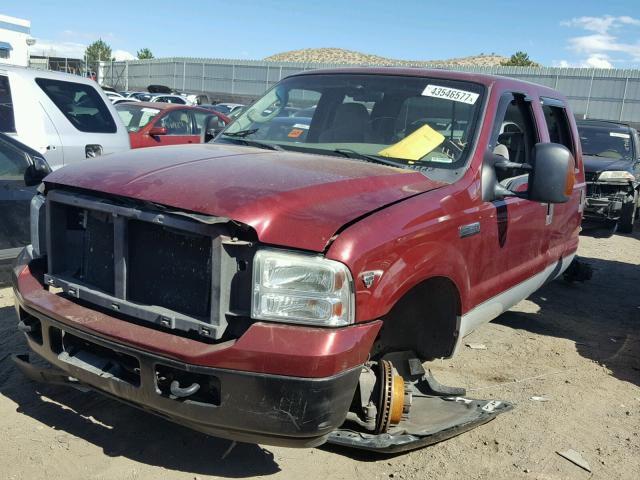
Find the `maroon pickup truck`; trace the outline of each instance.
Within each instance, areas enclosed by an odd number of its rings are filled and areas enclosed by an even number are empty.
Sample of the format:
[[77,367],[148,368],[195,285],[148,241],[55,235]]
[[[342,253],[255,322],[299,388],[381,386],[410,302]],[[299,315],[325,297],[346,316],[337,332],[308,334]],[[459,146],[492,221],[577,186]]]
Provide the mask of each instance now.
[[32,244],[20,255],[12,276],[20,325],[31,350],[52,365],[46,369],[31,363],[28,354],[13,357],[24,373],[37,380],[95,390],[198,430],[233,440],[292,446],[313,446],[329,442],[392,453],[436,442],[479,425],[511,407],[506,401],[466,399],[463,389],[441,385],[423,366],[424,361],[454,355],[466,335],[563,273],[576,254],[585,187],[581,151],[574,119],[564,97],[552,89],[507,78],[432,70],[367,68],[307,72],[283,79],[208,144],[144,149],[65,167],[48,176],[32,204]]

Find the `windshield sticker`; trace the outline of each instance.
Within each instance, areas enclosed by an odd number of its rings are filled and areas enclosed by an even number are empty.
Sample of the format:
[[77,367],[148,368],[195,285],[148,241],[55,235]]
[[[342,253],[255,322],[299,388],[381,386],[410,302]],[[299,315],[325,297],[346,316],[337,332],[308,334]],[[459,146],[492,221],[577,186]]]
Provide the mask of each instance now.
[[468,104],[473,105],[479,97],[479,94],[472,92],[456,89],[434,85],[428,85],[421,94],[425,96],[445,99]]
[[309,125],[303,124],[295,124],[294,123],[293,128],[307,130],[309,129]]
[[403,139],[396,143],[378,152],[381,156],[411,160],[419,160],[443,143],[445,139],[443,135],[436,131],[427,124],[425,124]]
[[452,163],[453,161],[453,159],[445,156],[444,157],[438,156],[433,156],[428,158],[428,160],[432,162],[443,163]]
[[295,128],[291,130],[287,136],[290,138],[299,138],[304,132],[304,130],[303,129]]
[[149,113],[157,113],[160,111],[157,109],[144,107],[140,109],[142,110],[141,111]]
[[615,137],[627,139],[630,139],[630,135],[625,133],[613,132],[609,132],[610,136]]

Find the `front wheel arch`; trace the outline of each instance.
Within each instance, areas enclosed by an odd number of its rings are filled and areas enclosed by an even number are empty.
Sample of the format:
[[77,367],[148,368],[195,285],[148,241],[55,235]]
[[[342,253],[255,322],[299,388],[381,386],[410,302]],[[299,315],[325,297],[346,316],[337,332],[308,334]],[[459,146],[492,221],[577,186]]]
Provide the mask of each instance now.
[[382,317],[383,325],[372,349],[372,357],[376,358],[390,352],[411,350],[415,352],[422,361],[445,357],[450,357],[453,353],[460,330],[461,302],[459,293],[454,282],[445,277],[432,277],[416,285],[401,297],[387,314]]

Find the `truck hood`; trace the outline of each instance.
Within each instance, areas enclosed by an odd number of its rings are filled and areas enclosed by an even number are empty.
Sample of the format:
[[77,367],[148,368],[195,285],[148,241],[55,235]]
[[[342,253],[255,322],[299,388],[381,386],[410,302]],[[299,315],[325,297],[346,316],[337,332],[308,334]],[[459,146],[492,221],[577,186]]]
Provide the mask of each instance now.
[[583,156],[584,167],[586,172],[618,171],[631,171],[633,166],[633,162],[628,160],[614,159],[584,155]]
[[235,146],[205,144],[201,145],[147,148],[102,157],[61,168],[46,178],[46,183],[74,187],[152,202],[181,210],[228,218],[250,225],[263,243],[322,252],[331,238],[341,227],[373,211],[401,200],[445,185],[429,179],[419,172],[343,158],[290,152],[271,151]]

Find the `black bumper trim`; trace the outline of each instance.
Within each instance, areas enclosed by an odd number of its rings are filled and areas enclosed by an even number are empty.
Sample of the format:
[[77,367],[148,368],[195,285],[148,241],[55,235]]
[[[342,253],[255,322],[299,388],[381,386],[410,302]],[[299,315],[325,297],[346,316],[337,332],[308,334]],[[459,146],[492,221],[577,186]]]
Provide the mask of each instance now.
[[[20,308],[40,321],[43,341],[40,345],[26,332],[25,336],[32,351],[52,365],[51,369],[43,369],[30,364],[27,356],[17,356],[13,360],[24,374],[37,381],[93,390],[201,432],[237,441],[292,447],[314,447],[325,442],[329,434],[343,423],[355,392],[361,368],[357,367],[328,378],[304,378],[246,372],[197,366],[180,362],[106,340],[69,327],[23,305],[18,296]],[[140,385],[136,386],[94,373],[62,360],[52,347],[51,328],[62,330],[96,345],[137,358],[140,364]],[[220,406],[172,399],[157,392],[156,365],[174,368],[186,372],[215,377],[220,384]]]

